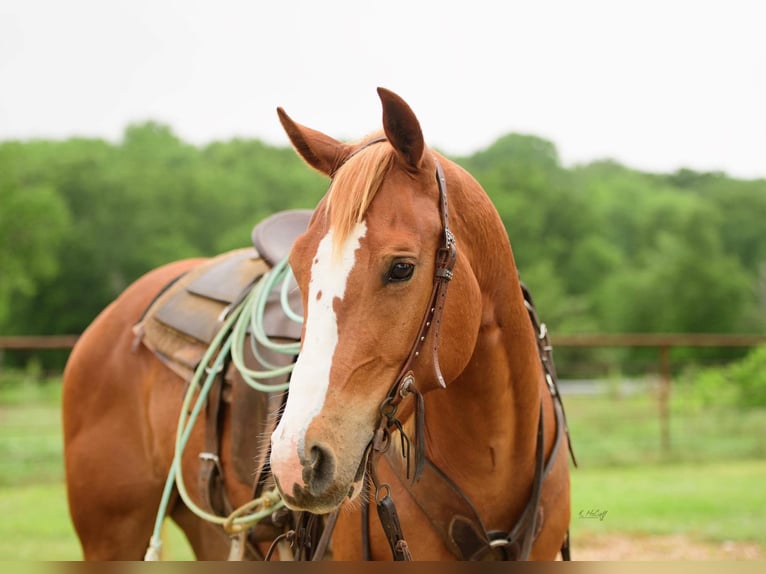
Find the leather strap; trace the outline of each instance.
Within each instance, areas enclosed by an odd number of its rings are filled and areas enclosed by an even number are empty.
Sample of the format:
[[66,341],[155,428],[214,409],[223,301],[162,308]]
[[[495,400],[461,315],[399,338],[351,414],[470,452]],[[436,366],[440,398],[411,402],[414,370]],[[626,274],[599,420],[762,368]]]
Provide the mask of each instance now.
[[205,451],[200,454],[200,472],[199,477],[200,493],[203,502],[211,512],[219,516],[227,516],[232,509],[225,492],[223,480],[223,473],[220,461],[220,442],[222,418],[221,413],[221,405],[224,381],[222,376],[218,374],[207,399],[205,415]]
[[424,468],[425,454],[425,413],[422,395],[417,387],[414,372],[415,365],[430,332],[432,336],[432,358],[436,380],[441,388],[446,389],[446,384],[440,368],[438,355],[440,326],[446,301],[447,289],[452,278],[457,256],[457,249],[454,237],[449,227],[449,215],[445,175],[438,158],[434,157],[439,194],[439,201],[444,237],[444,243],[437,251],[432,292],[425,314],[410,352],[388,394],[384,404],[388,412],[380,414],[388,417],[389,427],[395,423],[400,425],[394,416],[399,403],[411,393],[416,397],[416,434],[413,443],[415,454],[413,481],[418,481]]
[[[448,285],[452,278],[457,256],[457,250],[454,237],[449,227],[449,214],[445,175],[438,158],[434,157],[439,194],[439,200],[443,231],[443,244],[437,251],[432,292],[426,312],[419,329],[417,337],[392,389],[401,390],[401,386],[407,377],[412,374],[416,359],[419,357],[429,331],[432,331],[432,348],[433,364],[437,382],[442,388],[446,388],[446,383],[440,369],[438,354],[440,328],[445,304]],[[399,400],[395,399],[394,404],[398,404]]]
[[[379,518],[393,555],[394,561],[411,561],[412,559],[408,546],[402,532],[400,521],[388,487],[384,489],[378,489],[376,496],[376,506]],[[378,496],[382,490],[386,493],[382,496]]]
[[363,502],[361,510],[361,530],[362,556],[362,561],[372,561],[372,556],[370,542],[370,519],[369,504]]
[[[385,454],[390,465],[415,502],[427,517],[443,541],[460,560],[469,560],[479,549],[489,544],[485,528],[474,506],[458,486],[431,461],[427,459],[421,479],[416,483],[405,480],[402,458],[394,449],[388,449]],[[465,531],[465,535],[453,536],[453,525],[459,531]]]
[[571,561],[570,538],[570,534],[568,530],[561,548],[560,550],[562,558],[562,561]]
[[[523,296],[535,333],[539,355],[547,386],[553,399],[555,418],[555,434],[554,445],[546,463],[544,454],[545,426],[543,405],[541,400],[539,412],[535,454],[535,469],[530,497],[516,522],[509,531],[487,530],[471,501],[453,481],[427,458],[419,482],[411,482],[404,479],[408,474],[403,468],[402,457],[392,449],[386,448],[382,450],[403,485],[430,521],[438,534],[457,557],[462,560],[525,560],[529,558],[534,541],[542,527],[543,515],[541,505],[542,487],[556,460],[564,436],[566,436],[571,456],[575,462],[560,394],[558,390],[556,370],[546,327],[539,321],[529,290],[522,284]],[[570,559],[568,536],[561,548],[563,559]],[[385,401],[381,409],[383,417],[393,401]],[[400,385],[395,388],[407,391],[409,387]],[[382,420],[379,430],[386,426]]]
[[330,542],[340,510],[340,507],[328,515],[325,524],[324,524],[321,536],[316,544],[314,552],[312,557],[312,561],[319,561],[323,560]]
[[553,350],[546,324],[540,321],[533,301],[531,293],[524,283],[520,281],[524,302],[535,333],[536,342],[547,385],[552,396],[556,408],[561,411],[560,415],[567,440],[569,453],[574,466],[578,466],[574,452],[566,418],[564,407],[558,387],[558,379],[555,364],[553,358]]
[[527,560],[534,542],[542,526],[542,516],[540,504],[543,483],[555,462],[564,434],[563,412],[555,401],[556,437],[553,448],[546,462],[544,455],[544,424],[542,402],[538,423],[535,463],[535,470],[530,497],[518,519],[509,531],[487,530],[475,508],[466,494],[428,458],[421,479],[415,483],[405,479],[402,457],[394,449],[386,449],[385,455],[403,485],[427,517],[436,531],[445,543],[460,560]]

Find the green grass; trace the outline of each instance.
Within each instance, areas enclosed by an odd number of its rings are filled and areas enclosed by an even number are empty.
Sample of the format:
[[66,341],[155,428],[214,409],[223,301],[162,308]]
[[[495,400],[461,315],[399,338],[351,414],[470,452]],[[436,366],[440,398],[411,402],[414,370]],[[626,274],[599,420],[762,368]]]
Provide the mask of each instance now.
[[[0,488],[0,514],[3,518],[0,522],[0,561],[33,560],[61,561],[82,559],[80,547],[69,518],[64,483],[8,487]],[[163,532],[164,543],[163,560],[193,560],[193,555],[182,533],[172,522],[168,521]]]
[[60,394],[62,385],[57,381],[41,384],[26,381],[16,384],[0,386],[0,487],[29,484],[60,483],[63,479]]
[[683,389],[677,389],[672,393],[670,408],[670,450],[666,452],[661,448],[661,434],[657,398],[650,392],[627,397],[591,396],[565,396],[565,407],[576,456],[581,464],[588,467],[714,461],[766,458],[766,409],[739,410],[731,408],[713,408],[701,409],[691,404]]
[[[739,411],[690,407],[681,390],[673,394],[671,421],[672,451],[661,453],[656,402],[651,393],[621,398],[614,396],[565,396],[567,414],[581,468],[572,470],[572,530],[575,537],[592,533],[666,534],[683,533],[697,539],[715,541],[736,540],[766,543],[764,531],[766,468],[766,412],[762,410]],[[80,549],[69,519],[64,488],[60,420],[60,385],[56,382],[41,385],[27,381],[6,384],[0,383],[0,560],[67,560],[80,558]],[[176,526],[168,525],[165,559],[190,559],[191,553]],[[603,520],[579,518],[580,511],[607,511]]]
[[[766,544],[766,532],[763,528],[766,515],[766,499],[763,488],[766,483],[766,460],[754,461],[735,461],[607,468],[582,468],[572,470],[572,531],[574,536],[584,533],[612,532],[654,534],[672,534],[683,533],[695,538],[714,541],[745,540]],[[590,510],[594,516],[606,511],[602,518],[581,518],[580,514],[588,515]]]
[[[766,482],[766,461],[734,461],[736,462],[587,469],[577,469],[572,471],[572,539],[592,533],[665,534],[683,533],[697,539],[720,542],[728,540],[751,541],[766,545],[766,534],[763,529],[763,518],[766,514],[766,500],[763,496],[763,486]],[[68,518],[64,486],[60,484],[0,488],[0,560],[75,560],[80,558],[80,549]],[[164,560],[186,560],[192,558],[188,546],[176,527],[168,522]],[[591,511],[606,512],[602,520],[579,517],[581,511]]]
[[57,484],[41,484],[0,488],[0,516],[4,517],[0,523],[0,560],[77,560],[81,558],[79,546],[68,516],[64,483]]

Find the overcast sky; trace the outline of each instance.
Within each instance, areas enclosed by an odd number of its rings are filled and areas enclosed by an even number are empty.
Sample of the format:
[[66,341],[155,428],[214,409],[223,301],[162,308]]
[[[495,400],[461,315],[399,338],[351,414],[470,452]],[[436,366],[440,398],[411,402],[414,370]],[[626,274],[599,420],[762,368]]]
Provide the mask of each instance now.
[[380,107],[375,88],[382,85],[400,94],[418,114],[428,143],[450,154],[468,154],[491,144],[497,137],[512,131],[538,134],[555,142],[566,166],[608,156],[637,169],[668,172],[684,166],[700,170],[723,170],[740,177],[766,177],[766,2],[755,0],[522,1],[314,0],[217,0],[208,2],[157,0],[0,0],[0,140],[95,136],[117,141],[127,123],[151,119],[167,123],[182,137],[196,144],[239,136],[287,145],[274,109],[282,105],[294,119],[342,139],[354,139],[380,127]]

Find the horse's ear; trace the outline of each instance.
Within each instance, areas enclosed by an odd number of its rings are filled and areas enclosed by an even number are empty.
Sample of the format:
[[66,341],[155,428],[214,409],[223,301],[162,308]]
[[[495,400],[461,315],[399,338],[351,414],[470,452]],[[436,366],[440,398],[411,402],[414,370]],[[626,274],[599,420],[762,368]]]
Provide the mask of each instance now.
[[405,162],[412,167],[419,167],[425,148],[424,140],[419,122],[409,105],[398,95],[386,89],[379,87],[377,90],[383,106],[383,123],[384,131],[390,143]]
[[320,172],[331,177],[351,153],[352,147],[336,140],[325,134],[297,123],[289,117],[280,106],[277,110],[280,121],[292,144],[296,150],[308,164]]

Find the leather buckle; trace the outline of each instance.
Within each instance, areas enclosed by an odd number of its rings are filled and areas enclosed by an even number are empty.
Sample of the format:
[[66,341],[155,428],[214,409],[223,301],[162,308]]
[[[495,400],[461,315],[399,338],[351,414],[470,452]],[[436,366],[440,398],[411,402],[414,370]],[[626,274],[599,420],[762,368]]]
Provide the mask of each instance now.
[[203,452],[199,454],[199,459],[204,462],[211,462],[216,468],[219,472],[222,472],[219,456],[213,453],[207,452]]

